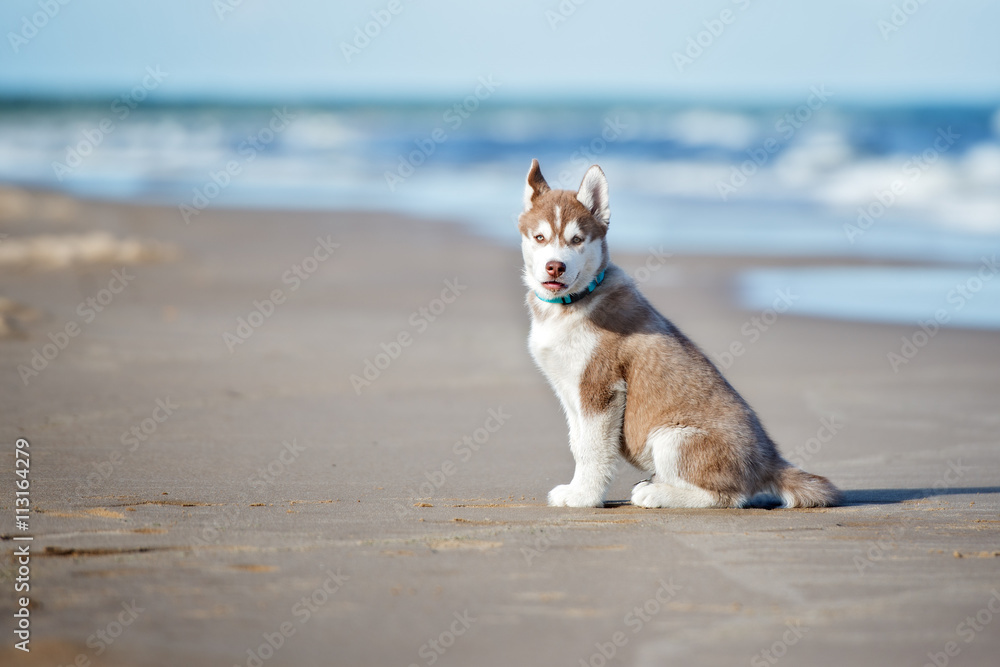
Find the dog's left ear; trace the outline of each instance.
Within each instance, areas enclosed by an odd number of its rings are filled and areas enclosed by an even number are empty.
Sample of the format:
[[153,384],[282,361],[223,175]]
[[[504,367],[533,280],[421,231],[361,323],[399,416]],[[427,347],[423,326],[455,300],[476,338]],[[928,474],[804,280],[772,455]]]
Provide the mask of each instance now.
[[531,209],[533,205],[534,199],[550,190],[550,188],[543,176],[537,159],[533,159],[527,177],[526,185],[523,196],[524,210],[527,211]]
[[606,224],[610,223],[610,211],[608,203],[608,187],[606,178],[604,173],[598,165],[592,165],[584,176],[579,190],[576,196],[577,200],[582,204],[599,220]]

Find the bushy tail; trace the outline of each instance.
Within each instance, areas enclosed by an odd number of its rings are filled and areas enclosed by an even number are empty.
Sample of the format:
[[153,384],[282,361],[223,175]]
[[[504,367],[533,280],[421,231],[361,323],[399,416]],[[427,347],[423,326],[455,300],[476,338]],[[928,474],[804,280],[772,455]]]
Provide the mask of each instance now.
[[841,493],[829,480],[824,477],[808,473],[794,466],[788,464],[775,474],[772,484],[773,489],[782,499],[787,507],[820,507],[837,505],[841,499]]

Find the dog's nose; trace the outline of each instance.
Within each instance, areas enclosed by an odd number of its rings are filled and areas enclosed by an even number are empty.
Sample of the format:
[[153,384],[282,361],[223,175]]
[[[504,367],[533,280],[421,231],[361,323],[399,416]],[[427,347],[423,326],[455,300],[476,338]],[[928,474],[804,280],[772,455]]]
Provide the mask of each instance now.
[[566,266],[563,262],[557,261],[549,261],[546,265],[546,271],[550,277],[557,278],[565,274]]

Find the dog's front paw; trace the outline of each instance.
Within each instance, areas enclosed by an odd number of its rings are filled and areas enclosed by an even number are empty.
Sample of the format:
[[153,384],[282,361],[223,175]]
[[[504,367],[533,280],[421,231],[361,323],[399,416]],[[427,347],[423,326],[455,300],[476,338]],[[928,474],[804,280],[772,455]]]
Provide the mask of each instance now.
[[580,507],[603,507],[603,499],[576,487],[570,484],[564,484],[556,487],[551,490],[548,495],[548,502],[550,506]]

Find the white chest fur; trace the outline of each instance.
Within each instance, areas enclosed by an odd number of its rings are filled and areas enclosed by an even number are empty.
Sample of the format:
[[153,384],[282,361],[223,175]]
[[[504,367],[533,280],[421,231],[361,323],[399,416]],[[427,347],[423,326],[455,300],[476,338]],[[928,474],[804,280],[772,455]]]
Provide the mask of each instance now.
[[569,417],[579,415],[581,407],[580,388],[582,377],[598,343],[597,335],[586,325],[585,316],[582,312],[569,312],[541,320],[533,318],[529,340],[529,349],[534,359],[553,387]]

